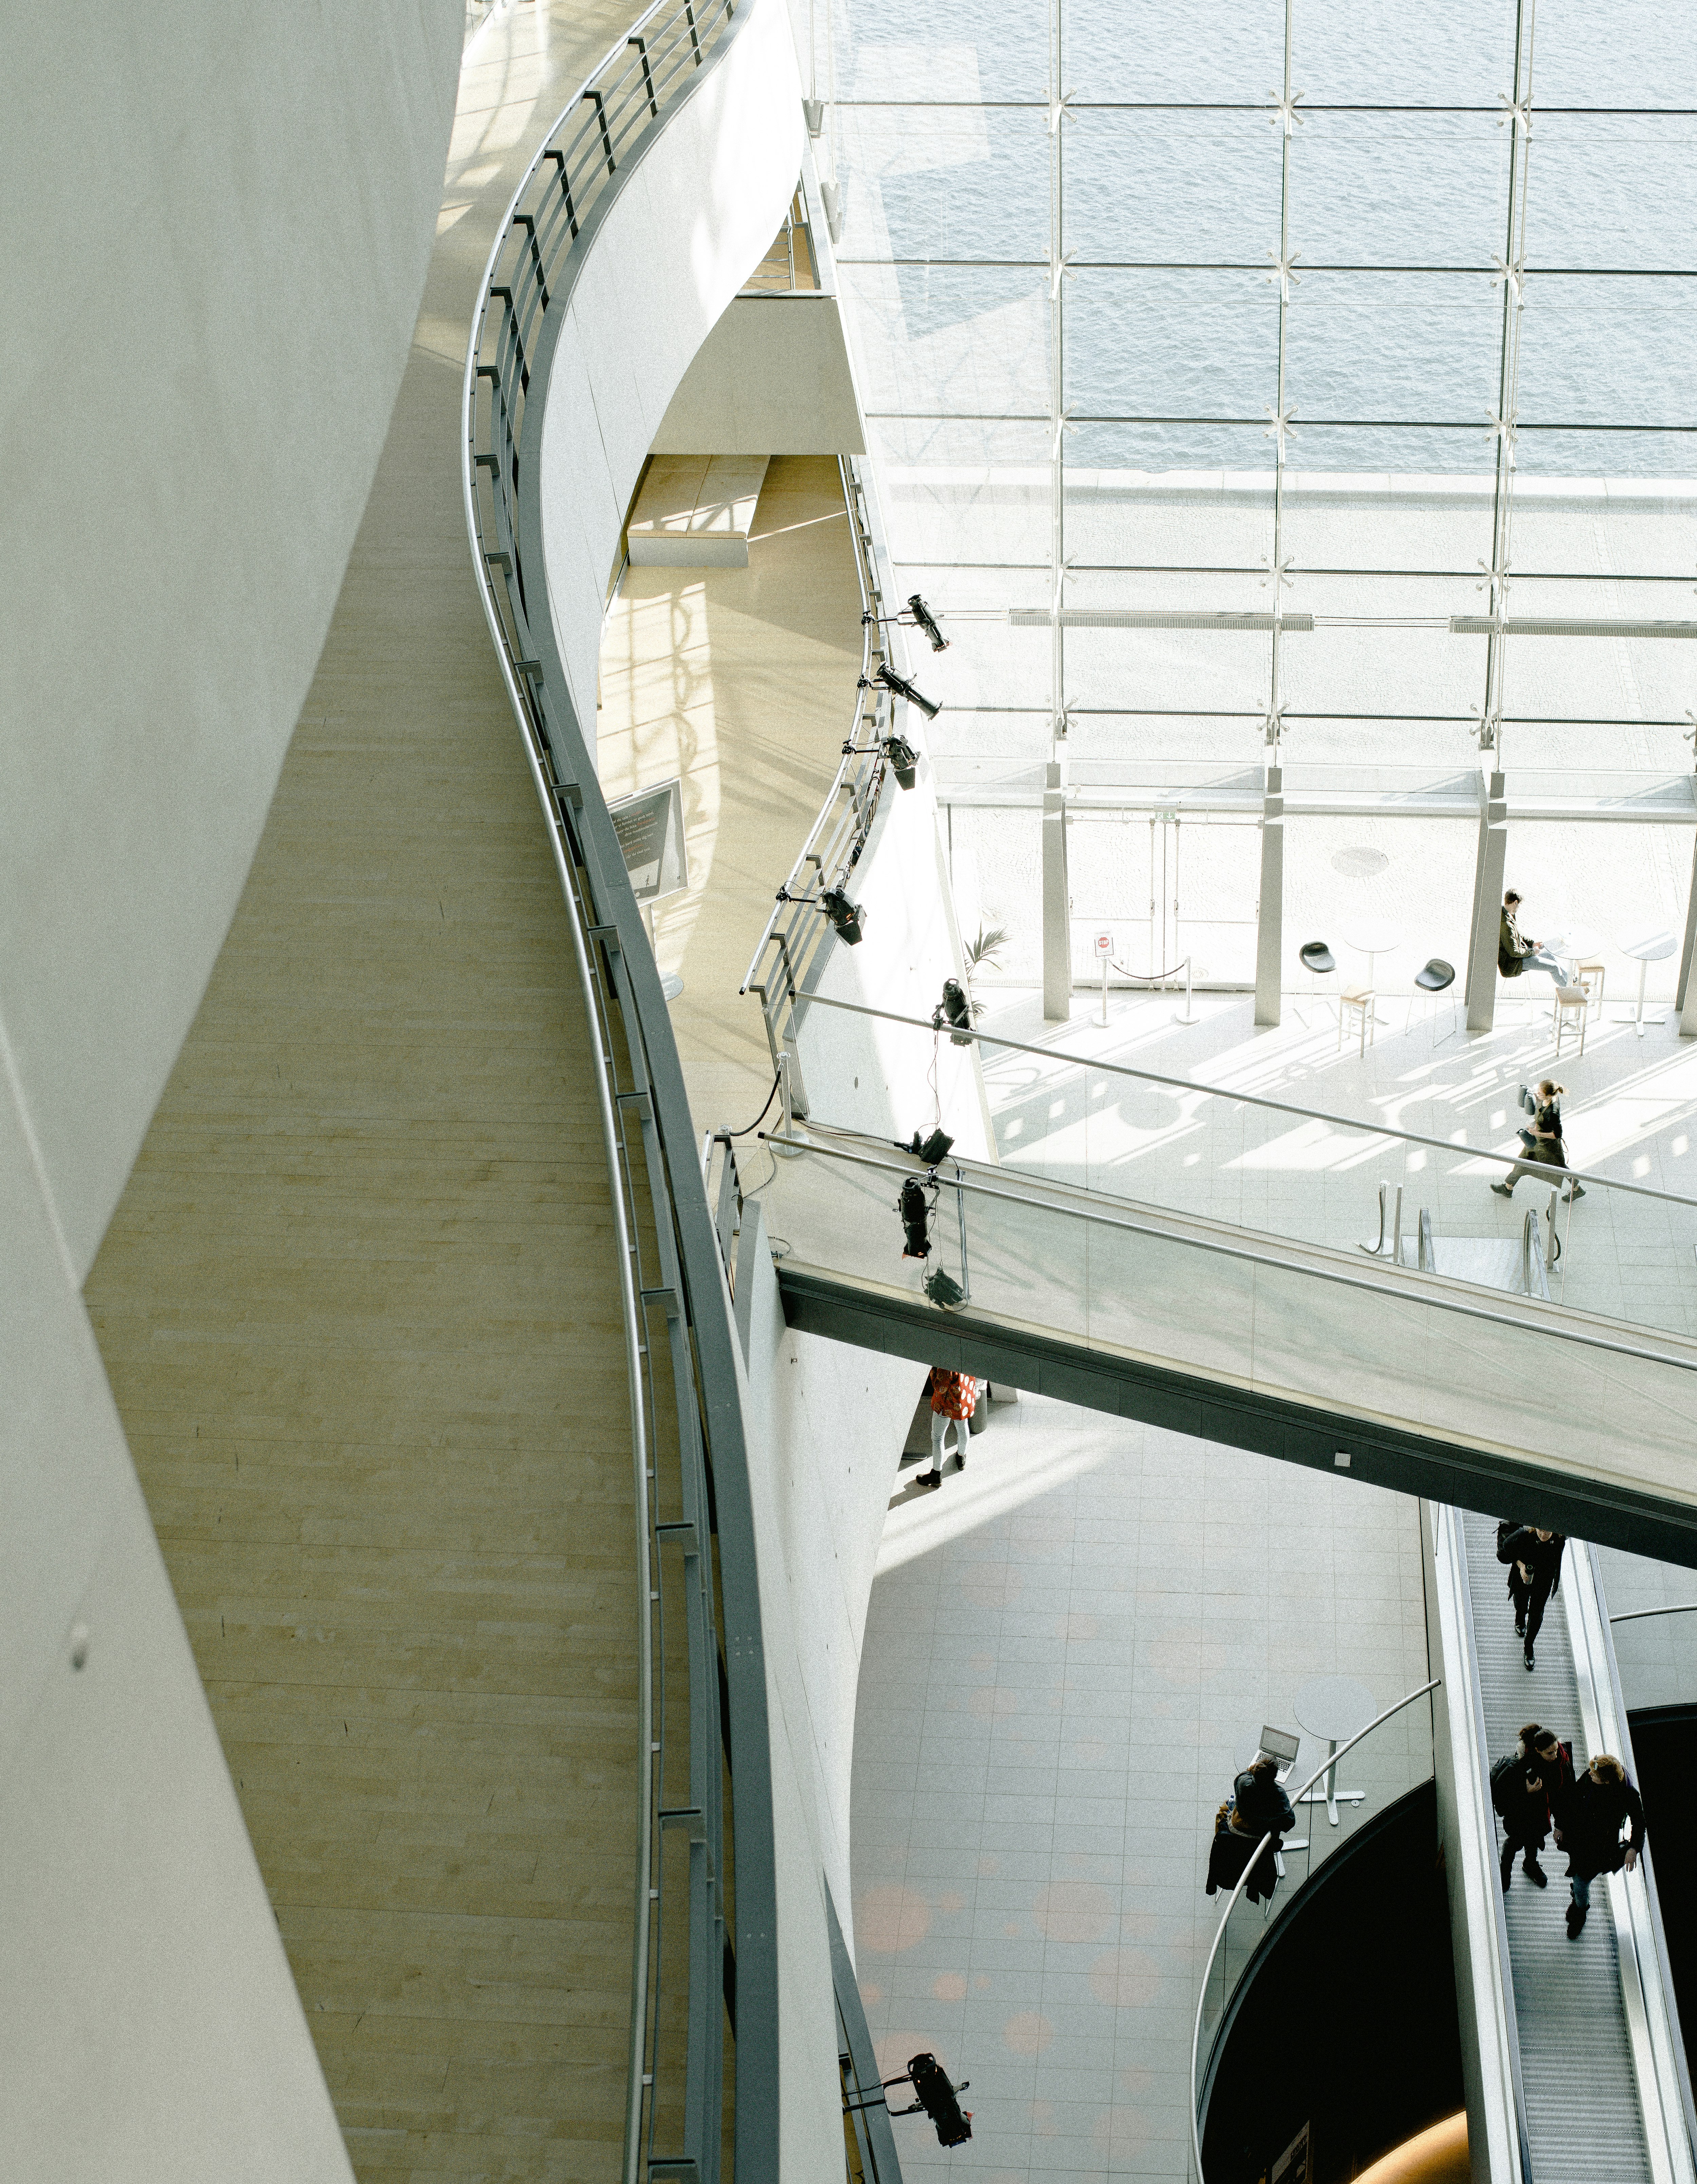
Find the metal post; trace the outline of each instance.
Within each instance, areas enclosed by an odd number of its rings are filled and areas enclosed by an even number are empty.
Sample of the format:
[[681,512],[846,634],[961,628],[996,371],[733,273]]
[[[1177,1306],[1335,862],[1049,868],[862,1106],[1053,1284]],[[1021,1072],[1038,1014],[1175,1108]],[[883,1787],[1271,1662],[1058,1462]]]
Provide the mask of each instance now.
[[1063,0],[1049,0],[1050,263],[1050,354],[1052,653],[1052,755],[1057,755],[1068,733],[1065,682],[1065,636],[1062,610],[1065,604],[1064,390],[1063,301],[1065,261],[1063,237],[1063,125],[1066,116],[1062,75]]
[[1282,905],[1284,831],[1281,767],[1270,764],[1267,768],[1261,830],[1259,895],[1257,915],[1257,944],[1254,1022],[1257,1027],[1277,1027],[1281,1017]]
[[1497,978],[1497,952],[1506,856],[1506,812],[1504,775],[1493,771],[1482,788],[1468,972],[1466,1024],[1470,1031],[1489,1032],[1493,1027]]
[[1072,981],[1070,921],[1064,789],[1060,763],[1052,760],[1047,765],[1041,823],[1044,1013],[1046,1021],[1063,1022],[1069,1017]]
[[1680,974],[1675,1004],[1680,1037],[1697,1036],[1697,983],[1691,976],[1694,950],[1697,946],[1697,844],[1694,844],[1693,871],[1689,892]]
[[[1287,394],[1287,324],[1292,288],[1299,278],[1293,274],[1289,236],[1291,155],[1294,131],[1300,122],[1292,84],[1292,0],[1286,0],[1284,16],[1284,58],[1281,99],[1275,108],[1281,125],[1281,235],[1276,276],[1278,287],[1277,365],[1276,400],[1270,435],[1275,444],[1275,488],[1270,570],[1273,618],[1270,664],[1269,704],[1264,734],[1271,766],[1280,763],[1282,727],[1281,594],[1285,583],[1283,525],[1287,433],[1291,428]],[[1277,1014],[1262,1018],[1259,967],[1256,1022],[1278,1022]]]

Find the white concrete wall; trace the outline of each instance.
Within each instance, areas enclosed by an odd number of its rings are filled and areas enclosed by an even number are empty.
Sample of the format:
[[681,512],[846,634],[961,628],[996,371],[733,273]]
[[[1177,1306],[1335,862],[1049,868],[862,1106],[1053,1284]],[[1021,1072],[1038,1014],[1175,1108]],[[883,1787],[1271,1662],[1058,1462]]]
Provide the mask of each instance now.
[[734,298],[709,332],[661,421],[652,444],[656,454],[859,454],[865,447],[837,300],[832,294],[798,293]]
[[631,498],[663,416],[703,340],[772,242],[796,186],[805,136],[793,46],[781,0],[752,0],[747,20],[631,174],[600,227],[572,289],[550,373],[539,459],[544,566],[554,627],[575,711],[592,755],[595,749],[598,655],[606,600]]
[[836,2173],[823,2163],[840,2145],[825,1881],[848,1936],[850,1779],[860,1655],[877,1553],[907,1428],[925,1369],[789,1332],[757,1202],[748,1207],[738,1258],[737,1318],[747,1370],[744,1395],[759,1557],[779,1872],[779,1980],[784,2041],[785,2177],[810,2178]]
[[198,0],[164,11],[92,0],[81,8],[13,10],[0,99],[0,279],[14,304],[0,326],[7,514],[0,554],[8,638],[0,656],[6,793],[0,799],[0,2175],[136,2184],[347,2177],[341,2139],[78,1293],[222,944],[332,614],[408,352],[438,208],[463,31],[461,0],[379,0],[355,11],[236,10]]

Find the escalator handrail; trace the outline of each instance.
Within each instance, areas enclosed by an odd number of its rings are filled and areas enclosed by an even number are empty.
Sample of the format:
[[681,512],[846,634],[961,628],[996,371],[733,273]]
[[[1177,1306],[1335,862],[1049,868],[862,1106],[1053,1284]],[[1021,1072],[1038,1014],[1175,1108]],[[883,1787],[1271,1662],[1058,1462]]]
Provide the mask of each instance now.
[[[1432,1523],[1433,1568],[1440,1584],[1446,1571],[1454,1587],[1458,1640],[1465,1652],[1467,1688],[1464,1700],[1470,1733],[1469,1813],[1489,1846],[1484,1858],[1484,1887],[1492,1934],[1491,1973],[1493,2009],[1501,2036],[1500,2065],[1506,2077],[1521,2179],[1532,2184],[1530,2134],[1504,1895],[1493,1879],[1496,1853],[1495,1819],[1490,1799],[1489,1775],[1492,1764],[1478,1663],[1467,1553],[1460,1510],[1449,1505],[1426,1504]],[[1465,1898],[1466,1888],[1465,1843],[1456,1843],[1454,1864]],[[1480,2154],[1481,2165],[1489,2173],[1489,2142]],[[1463,1784],[1457,1779],[1458,1826]],[[1482,2079],[1482,2098],[1488,2099],[1491,2088]],[[1475,2025],[1483,2049],[1482,2026]],[[1443,1602],[1436,1603],[1441,1623]],[[1489,2113],[1485,2118],[1488,2142]]]
[[[1648,1843],[1635,1873],[1617,1875],[1625,1902],[1625,1923],[1615,1920],[1624,2012],[1655,2184],[1694,2184],[1697,2121]],[[1567,1619],[1583,1718],[1593,1750],[1614,1752],[1636,1780],[1629,1723],[1619,1680],[1596,1546],[1575,1541],[1570,1563]]]
[[[1261,1857],[1276,1837],[1270,1830],[1261,1837],[1222,1911],[1200,1983],[1193,2030],[1191,2064],[1191,2133],[1196,2176],[1199,2184],[1204,2184],[1197,2109],[1198,2073],[1203,2009],[1209,1980],[1229,1919]],[[1434,1678],[1393,1703],[1333,1752],[1291,1797],[1292,1806],[1302,1800],[1353,1747],[1403,1709],[1437,1688],[1443,1679]]]

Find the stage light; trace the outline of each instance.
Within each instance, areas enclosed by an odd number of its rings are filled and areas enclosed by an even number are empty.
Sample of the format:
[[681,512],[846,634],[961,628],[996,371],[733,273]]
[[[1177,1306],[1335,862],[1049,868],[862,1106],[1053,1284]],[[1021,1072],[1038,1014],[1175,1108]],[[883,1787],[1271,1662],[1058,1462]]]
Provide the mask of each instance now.
[[942,709],[940,702],[929,700],[908,681],[898,674],[885,662],[880,662],[874,678],[895,694],[904,698],[919,708],[928,719],[934,719]]
[[969,1034],[972,1020],[971,1005],[959,981],[949,978],[944,983],[941,1005],[933,1011],[933,1028],[941,1029],[945,1024],[957,1028],[952,1032],[952,1044],[959,1046],[970,1045],[973,1042]]
[[[918,2098],[914,2107],[889,2111],[893,2116],[924,2111],[935,2126],[940,2145],[948,2148],[965,2143],[972,2138],[970,2112],[962,2111],[957,2096],[969,2088],[969,2081],[954,2086],[933,2053],[926,2053],[911,2058],[906,2075]],[[885,2081],[886,2086],[903,2081],[897,2079]]]
[[910,1152],[929,1167],[935,1167],[947,1154],[953,1144],[953,1139],[938,1127],[922,1140],[919,1132],[916,1129],[909,1144],[897,1148]]
[[907,603],[916,624],[929,638],[933,650],[939,653],[948,647],[949,640],[943,637],[934,616],[921,595],[916,593],[909,596]]
[[903,1182],[897,1206],[904,1232],[903,1258],[924,1259],[930,1254],[929,1231],[929,1206],[923,1184],[912,1176]]
[[862,938],[863,908],[851,902],[841,889],[829,889],[821,894],[819,904],[840,938],[848,945],[858,944]]
[[884,751],[902,789],[907,790],[915,787],[918,754],[903,737],[893,735],[885,741]]

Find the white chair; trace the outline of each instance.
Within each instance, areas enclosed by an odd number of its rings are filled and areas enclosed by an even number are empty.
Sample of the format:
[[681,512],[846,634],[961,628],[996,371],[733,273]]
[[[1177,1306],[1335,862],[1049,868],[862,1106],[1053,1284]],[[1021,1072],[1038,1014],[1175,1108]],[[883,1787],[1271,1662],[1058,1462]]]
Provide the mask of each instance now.
[[1564,1034],[1571,1018],[1577,1014],[1578,1025],[1579,1056],[1583,1056],[1591,999],[1584,986],[1577,980],[1568,986],[1554,988],[1553,1027],[1555,1057],[1559,1061],[1562,1052]]
[[1340,1001],[1337,1049],[1341,1051],[1348,1021],[1348,1012],[1353,1010],[1359,1012],[1359,1053],[1365,1058],[1365,1048],[1370,1038],[1376,1041],[1375,989],[1370,986],[1354,986],[1343,989]]

